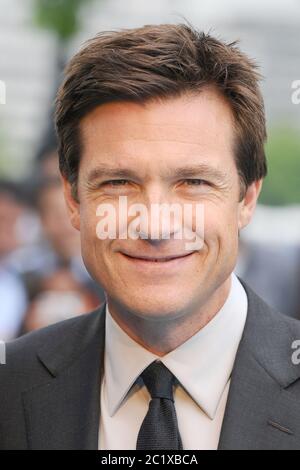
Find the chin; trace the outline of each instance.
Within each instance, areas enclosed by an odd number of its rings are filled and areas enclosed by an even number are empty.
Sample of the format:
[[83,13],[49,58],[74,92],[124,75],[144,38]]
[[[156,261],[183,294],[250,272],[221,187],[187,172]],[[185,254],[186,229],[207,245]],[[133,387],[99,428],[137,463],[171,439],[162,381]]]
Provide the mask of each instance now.
[[170,291],[167,293],[163,293],[160,295],[152,293],[151,295],[144,293],[144,295],[132,296],[129,300],[128,296],[125,300],[125,305],[123,304],[126,309],[132,312],[137,316],[144,318],[151,319],[174,318],[182,315],[187,309],[186,299],[191,297],[187,294],[179,297],[177,292],[172,294]]

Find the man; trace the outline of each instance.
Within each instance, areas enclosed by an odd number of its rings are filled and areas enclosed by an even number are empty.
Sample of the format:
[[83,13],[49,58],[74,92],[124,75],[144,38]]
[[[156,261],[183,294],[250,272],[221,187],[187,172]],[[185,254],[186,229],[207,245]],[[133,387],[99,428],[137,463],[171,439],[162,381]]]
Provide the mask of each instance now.
[[[152,25],[137,29],[102,33],[92,40],[71,60],[57,98],[56,122],[59,140],[59,155],[66,200],[73,226],[80,230],[83,259],[92,277],[104,287],[107,301],[104,307],[86,316],[70,320],[21,338],[7,347],[7,365],[1,368],[0,448],[29,449],[300,449],[300,371],[296,347],[300,334],[299,323],[272,310],[233,273],[237,258],[239,233],[251,220],[266,171],[264,144],[266,135],[263,101],[259,90],[256,66],[233,44],[228,45],[185,25]],[[165,230],[160,211],[147,225],[142,217],[133,237],[127,237],[134,213],[130,208],[137,204],[150,213],[155,204],[203,209],[204,225],[198,224],[196,212],[181,239],[177,217]],[[116,235],[111,228],[99,227],[100,216],[110,208],[115,209]],[[118,212],[123,197],[128,203],[128,213]],[[190,232],[202,243],[191,246]]]

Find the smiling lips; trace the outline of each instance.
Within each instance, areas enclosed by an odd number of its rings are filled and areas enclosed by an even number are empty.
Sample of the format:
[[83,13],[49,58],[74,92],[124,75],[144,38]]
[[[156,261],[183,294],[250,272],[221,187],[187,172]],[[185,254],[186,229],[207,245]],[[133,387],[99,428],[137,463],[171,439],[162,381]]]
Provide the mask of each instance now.
[[185,258],[192,254],[194,252],[188,252],[190,253],[186,253],[178,255],[173,255],[165,257],[158,257],[140,256],[136,256],[131,254],[125,253],[121,253],[124,255],[128,258],[138,261],[153,263],[164,263],[180,259]]

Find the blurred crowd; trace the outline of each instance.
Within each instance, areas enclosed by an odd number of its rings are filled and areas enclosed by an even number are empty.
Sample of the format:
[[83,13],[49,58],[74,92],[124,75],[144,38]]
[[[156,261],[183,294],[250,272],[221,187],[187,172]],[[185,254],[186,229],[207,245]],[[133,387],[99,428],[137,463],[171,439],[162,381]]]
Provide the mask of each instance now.
[[[7,341],[34,330],[73,316],[83,314],[92,310],[106,300],[102,288],[94,283],[85,268],[80,253],[80,239],[78,231],[72,227],[67,213],[58,166],[55,133],[51,132],[34,160],[30,178],[20,183],[0,179],[0,339]],[[300,246],[275,246],[247,242],[242,238],[240,242],[240,253],[235,272],[272,306],[283,313],[300,319]]]
[[50,134],[33,163],[32,173],[29,179],[17,183],[0,178],[0,339],[7,341],[28,332],[77,315],[83,314],[94,309],[105,300],[103,289],[93,282],[85,268],[80,253],[80,239],[78,231],[72,227],[67,213],[58,166],[58,158],[54,134]]

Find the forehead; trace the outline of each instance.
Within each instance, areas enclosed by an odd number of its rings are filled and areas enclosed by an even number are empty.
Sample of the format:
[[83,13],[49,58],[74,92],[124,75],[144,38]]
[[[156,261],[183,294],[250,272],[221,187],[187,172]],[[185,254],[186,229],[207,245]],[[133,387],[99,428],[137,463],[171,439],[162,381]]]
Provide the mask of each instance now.
[[180,159],[182,165],[182,158],[196,159],[200,157],[205,160],[232,158],[234,135],[234,120],[232,111],[225,98],[214,89],[206,88],[196,95],[185,95],[180,97],[163,100],[154,100],[141,104],[129,102],[119,102],[109,103],[99,106],[82,119],[80,126],[80,131],[82,147],[81,166],[85,167],[96,162],[109,160],[113,164],[147,163],[149,165],[155,161],[156,165],[171,165]]

